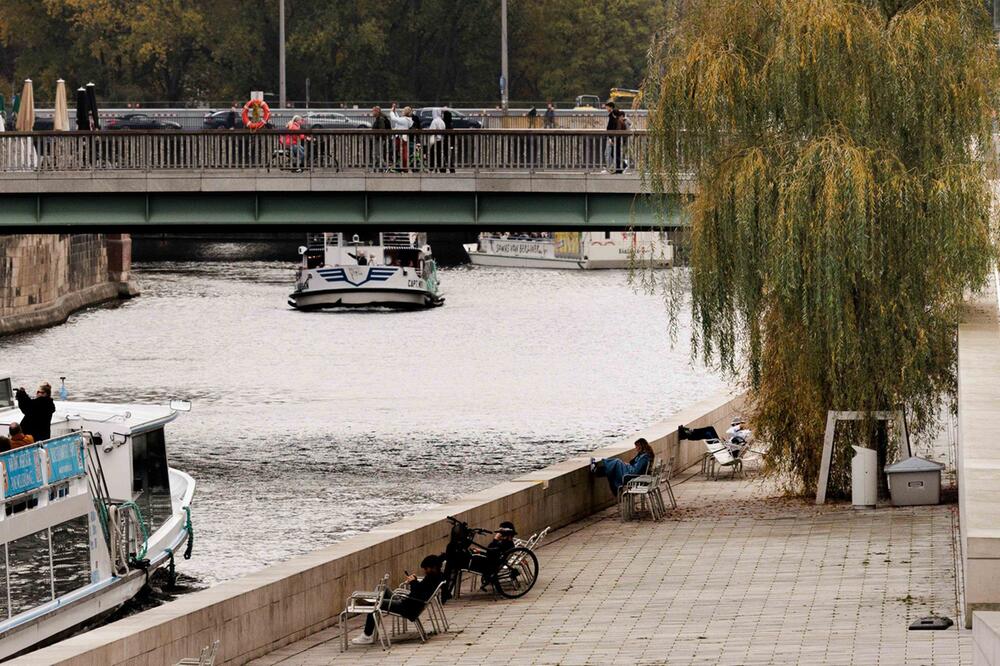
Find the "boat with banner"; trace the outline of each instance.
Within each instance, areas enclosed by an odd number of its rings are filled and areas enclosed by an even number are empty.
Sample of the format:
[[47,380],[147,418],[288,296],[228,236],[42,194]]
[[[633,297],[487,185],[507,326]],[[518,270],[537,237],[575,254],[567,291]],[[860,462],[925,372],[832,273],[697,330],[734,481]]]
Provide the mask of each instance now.
[[[56,400],[49,439],[0,453],[3,510],[0,514],[0,533],[4,545],[0,558],[0,661],[61,638],[104,617],[140,592],[156,569],[166,566],[172,578],[177,553],[189,558],[193,532],[189,510],[196,484],[190,475],[168,466],[164,428],[191,405],[185,401],[173,401],[169,406],[80,402]],[[0,423],[19,422],[22,416],[15,403],[10,375],[0,374]]]
[[305,246],[298,248],[303,259],[296,276],[294,291],[288,298],[289,305],[302,311],[326,308],[377,307],[412,309],[435,307],[443,304],[444,300],[440,294],[437,267],[424,233],[410,232],[384,232],[362,239],[357,233],[347,242],[343,233],[327,233],[310,235]]
[[585,231],[524,234],[481,233],[477,243],[466,247],[471,261],[475,265],[532,268],[589,269],[627,268],[633,265],[669,267],[673,260],[673,247],[663,232],[644,231],[606,232]]

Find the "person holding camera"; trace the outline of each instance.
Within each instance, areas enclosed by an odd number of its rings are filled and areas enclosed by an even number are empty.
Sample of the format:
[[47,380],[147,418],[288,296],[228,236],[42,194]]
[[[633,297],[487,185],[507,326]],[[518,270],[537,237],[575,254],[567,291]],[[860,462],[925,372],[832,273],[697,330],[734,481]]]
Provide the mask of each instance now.
[[49,439],[51,435],[51,420],[55,410],[54,402],[51,397],[51,385],[47,382],[42,382],[36,391],[34,399],[30,397],[23,387],[18,388],[16,395],[17,404],[24,417],[20,424],[21,431],[32,437],[34,442],[39,442]]

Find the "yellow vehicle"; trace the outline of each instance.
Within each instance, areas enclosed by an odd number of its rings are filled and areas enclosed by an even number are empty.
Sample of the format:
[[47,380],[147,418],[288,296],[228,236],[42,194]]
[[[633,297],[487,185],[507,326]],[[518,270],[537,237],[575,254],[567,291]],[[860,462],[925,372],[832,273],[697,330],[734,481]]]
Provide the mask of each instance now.
[[642,94],[640,90],[620,88],[612,88],[610,91],[610,99],[619,107],[628,106],[634,110],[638,108],[642,100]]

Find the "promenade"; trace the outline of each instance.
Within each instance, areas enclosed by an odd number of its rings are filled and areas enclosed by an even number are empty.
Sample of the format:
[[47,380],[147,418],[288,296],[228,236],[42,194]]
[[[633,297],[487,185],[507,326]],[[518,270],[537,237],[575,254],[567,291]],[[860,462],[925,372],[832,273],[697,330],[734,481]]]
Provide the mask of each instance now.
[[495,602],[490,595],[472,595],[446,604],[452,631],[421,644],[415,637],[399,639],[387,653],[375,645],[341,651],[338,628],[331,627],[252,662],[255,666],[350,664],[509,664],[568,665],[641,664],[969,664],[972,659],[972,632],[955,628],[936,632],[907,631],[910,621],[936,612],[958,622],[957,563],[957,505],[855,511],[845,503],[817,507],[803,501],[784,499],[749,473],[749,480],[704,481],[700,476],[688,477],[675,486],[679,507],[663,523],[620,522],[612,509],[557,531],[539,551],[542,576],[525,599]]

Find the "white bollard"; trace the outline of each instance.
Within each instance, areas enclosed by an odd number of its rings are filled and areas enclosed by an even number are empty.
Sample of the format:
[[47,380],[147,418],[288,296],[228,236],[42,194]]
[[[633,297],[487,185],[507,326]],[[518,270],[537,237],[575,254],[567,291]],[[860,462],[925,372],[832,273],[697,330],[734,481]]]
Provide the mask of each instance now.
[[877,452],[873,449],[856,446],[852,446],[856,453],[851,462],[852,474],[852,503],[855,508],[874,508],[877,502],[878,478]]

